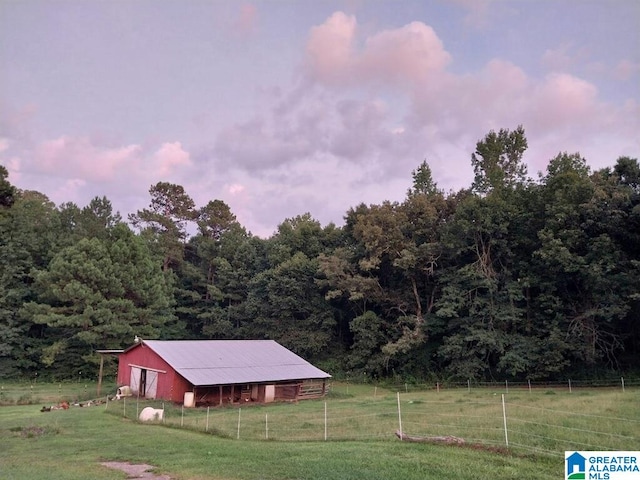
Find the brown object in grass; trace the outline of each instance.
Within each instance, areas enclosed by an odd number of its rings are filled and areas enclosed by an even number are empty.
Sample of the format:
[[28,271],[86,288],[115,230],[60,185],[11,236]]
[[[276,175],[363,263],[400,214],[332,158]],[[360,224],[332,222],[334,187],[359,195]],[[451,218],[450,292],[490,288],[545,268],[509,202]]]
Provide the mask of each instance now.
[[461,445],[465,444],[465,440],[463,438],[452,436],[413,436],[402,433],[398,429],[395,433],[397,437],[403,441],[411,442],[426,443],[435,443],[446,444]]

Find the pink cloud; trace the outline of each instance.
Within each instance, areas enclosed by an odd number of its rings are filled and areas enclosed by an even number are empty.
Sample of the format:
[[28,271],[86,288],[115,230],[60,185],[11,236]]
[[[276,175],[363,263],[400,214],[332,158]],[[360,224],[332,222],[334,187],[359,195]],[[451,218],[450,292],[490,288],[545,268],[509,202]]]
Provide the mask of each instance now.
[[562,127],[583,125],[594,121],[590,117],[598,112],[597,89],[593,84],[569,74],[552,74],[547,76],[543,82],[534,87],[528,107],[529,117],[541,127],[544,125],[544,129],[551,130]]
[[184,150],[180,142],[174,142],[172,143],[164,143],[155,153],[152,160],[155,168],[161,176],[169,176],[176,170],[183,167],[187,167],[191,166],[190,154]]
[[312,76],[322,82],[330,84],[348,81],[353,60],[352,44],[354,39],[357,25],[355,17],[347,15],[342,12],[336,12],[321,25],[313,27],[310,32],[306,48],[307,60],[307,67]]
[[400,83],[409,82],[415,86],[428,82],[433,74],[437,75],[444,70],[451,60],[449,53],[445,51],[442,43],[432,28],[420,22],[414,22],[398,29],[384,31],[367,39],[360,60],[360,74],[364,77],[385,79],[387,83]]
[[632,62],[627,59],[623,59],[615,66],[614,70],[614,74],[615,78],[621,81],[626,81],[637,75],[640,70],[640,64]]
[[232,184],[227,187],[227,191],[232,195],[242,194],[245,190],[245,186],[241,184]]
[[113,147],[101,145],[86,137],[61,136],[61,137],[43,142],[35,148],[30,169],[58,177],[83,178],[90,182],[114,182],[123,178],[149,181],[164,179],[191,165],[190,154],[182,148],[181,142],[164,142],[155,152],[151,153],[141,146],[136,144]]
[[[521,66],[496,57],[477,70],[460,74],[449,71],[452,59],[434,29],[420,22],[364,35],[354,17],[338,11],[309,31],[303,66],[305,75],[292,89],[268,96],[253,117],[220,131],[213,154],[224,165],[231,166],[245,189],[239,197],[243,200],[242,216],[254,223],[266,222],[276,210],[293,209],[292,216],[300,212],[295,203],[340,213],[340,205],[402,199],[409,185],[410,173],[424,158],[428,161],[442,189],[469,187],[473,177],[469,159],[477,141],[492,129],[524,127],[531,146],[524,158],[533,177],[560,151],[580,151],[595,168],[610,164],[621,154],[638,155],[638,105],[632,101],[623,106],[601,100],[595,84],[561,69],[576,57],[569,46],[545,57],[552,74],[538,78],[527,73]],[[623,74],[630,65],[620,64]]]
[[123,168],[129,168],[132,163],[136,163],[141,151],[140,145],[132,145],[116,148],[107,148],[94,145],[87,137],[77,137],[63,136],[56,139],[45,141],[35,149],[35,161],[43,171],[60,176],[68,175],[73,177],[78,176],[96,181],[111,180],[121,172]]
[[341,12],[336,12],[322,24],[311,29],[306,50],[306,67],[309,77],[318,82],[332,86],[373,84],[410,85],[414,88],[442,72],[450,62],[450,55],[444,49],[441,41],[432,28],[420,22],[413,22],[398,29],[386,30],[366,38],[361,48],[357,47],[357,23],[354,16],[349,16]]
[[240,6],[240,10],[237,18],[235,23],[236,31],[242,34],[249,34],[254,32],[256,28],[258,20],[258,12],[256,6],[251,4],[245,3]]

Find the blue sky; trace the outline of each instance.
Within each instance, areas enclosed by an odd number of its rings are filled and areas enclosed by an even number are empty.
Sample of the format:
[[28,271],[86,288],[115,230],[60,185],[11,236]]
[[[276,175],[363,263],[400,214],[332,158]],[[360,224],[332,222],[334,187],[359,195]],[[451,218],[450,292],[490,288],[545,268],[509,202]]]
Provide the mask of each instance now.
[[559,151],[580,152],[593,169],[614,165],[618,156],[640,157],[640,2],[629,0],[492,1],[488,0],[370,1],[154,1],[9,0],[0,3],[0,163],[8,168],[11,182],[20,188],[42,191],[58,204],[69,200],[83,207],[92,197],[106,195],[124,216],[149,204],[148,188],[160,180],[181,184],[200,206],[215,198],[226,201],[245,227],[259,236],[270,236],[284,219],[308,212],[320,222],[341,224],[346,211],[357,204],[402,200],[411,182],[411,171],[426,159],[440,187],[446,190],[469,186],[472,179],[470,157],[476,142],[492,129],[524,127],[530,144],[525,159],[534,178]]

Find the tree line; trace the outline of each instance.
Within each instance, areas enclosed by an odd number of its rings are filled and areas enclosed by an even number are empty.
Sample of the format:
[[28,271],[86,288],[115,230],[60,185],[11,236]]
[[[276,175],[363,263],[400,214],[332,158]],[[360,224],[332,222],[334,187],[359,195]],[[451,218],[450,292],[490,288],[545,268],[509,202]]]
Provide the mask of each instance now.
[[269,239],[257,238],[244,228],[223,200],[214,200],[198,208],[182,186],[164,182],[151,186],[149,207],[122,219],[106,197],[96,197],[83,208],[69,202],[56,206],[43,193],[16,189],[8,180],[8,171],[0,165],[0,377],[39,376],[55,378],[96,377],[99,349],[119,349],[131,346],[134,337],[168,339],[273,339],[333,374],[385,377],[467,379],[554,379],[612,371],[637,371],[640,367],[640,167],[637,159],[622,157],[611,167],[592,172],[583,156],[564,152],[549,161],[546,171],[531,179],[521,158],[528,147],[524,129],[491,131],[477,143],[470,160],[476,177],[469,188],[447,192],[439,188],[426,161],[414,169],[404,201],[355,206],[346,212],[343,226],[322,225],[307,213],[283,221]]

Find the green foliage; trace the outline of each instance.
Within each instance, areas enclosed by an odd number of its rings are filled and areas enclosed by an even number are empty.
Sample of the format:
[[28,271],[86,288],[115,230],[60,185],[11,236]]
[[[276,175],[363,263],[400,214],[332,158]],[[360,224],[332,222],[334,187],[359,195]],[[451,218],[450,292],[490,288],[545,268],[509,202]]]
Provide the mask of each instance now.
[[512,132],[506,129],[501,129],[498,133],[491,131],[483,140],[478,142],[476,146],[476,151],[472,156],[471,161],[475,175],[473,186],[474,191],[485,194],[489,192],[506,188],[512,188],[526,180],[527,167],[522,161],[522,156],[528,147],[528,143],[522,125]]
[[184,242],[187,237],[187,226],[189,222],[195,220],[197,216],[194,203],[190,196],[185,192],[182,186],[165,182],[159,182],[150,188],[151,202],[149,207],[129,216],[130,221],[134,227],[139,228],[148,241],[156,245],[163,259],[162,264],[164,271],[181,263],[183,259]]
[[0,209],[3,208],[10,207],[14,203],[17,192],[15,187],[7,180],[8,175],[8,171],[4,166],[0,165]]
[[[53,258],[47,270],[40,272],[36,280],[36,285],[41,293],[37,301],[26,303],[22,310],[22,315],[31,318],[35,324],[44,326],[50,342],[43,350],[41,360],[44,367],[54,367],[57,371],[82,369],[86,362],[96,361],[93,351],[98,348],[122,348],[130,344],[135,334],[149,339],[159,336],[164,325],[171,317],[168,311],[171,302],[167,283],[159,267],[155,265],[142,239],[135,236],[124,224],[114,228],[111,240],[107,242],[97,238],[83,239],[74,245],[63,249]],[[82,357],[73,359],[69,351],[71,346]]]
[[579,153],[558,153],[535,184],[527,178],[523,156],[528,146],[523,128],[494,130],[477,142],[471,161],[476,177],[470,188],[445,194],[438,186],[426,161],[413,171],[405,200],[353,207],[346,213],[344,227],[323,226],[308,213],[284,220],[270,239],[257,238],[246,231],[225,202],[213,199],[199,209],[181,186],[161,181],[150,188],[151,205],[128,218],[138,232],[133,234],[106,198],[95,198],[85,207],[69,203],[56,207],[42,193],[16,190],[7,180],[6,169],[0,169],[0,377],[39,373],[58,376],[95,375],[95,348],[125,348],[135,335],[151,338],[272,338],[333,373],[371,378],[554,379],[597,371],[629,372],[640,369],[640,169],[637,159],[620,157],[613,167],[593,172]]

